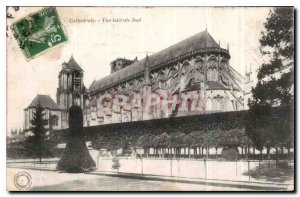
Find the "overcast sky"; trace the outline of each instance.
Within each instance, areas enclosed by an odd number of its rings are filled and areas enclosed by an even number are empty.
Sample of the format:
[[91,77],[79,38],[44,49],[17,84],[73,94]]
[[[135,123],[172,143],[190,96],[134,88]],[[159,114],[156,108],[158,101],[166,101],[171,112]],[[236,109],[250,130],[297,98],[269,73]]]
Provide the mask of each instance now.
[[[119,57],[123,57],[131,59],[137,57],[141,59],[145,57],[146,53],[151,54],[166,48],[178,42],[202,31],[206,28],[215,40],[221,43],[221,48],[227,48],[227,43],[229,43],[231,57],[230,64],[239,72],[244,75],[246,65],[252,65],[252,70],[257,69],[262,62],[262,58],[259,52],[259,40],[263,25],[270,10],[266,7],[261,8],[255,7],[241,8],[243,7],[231,8],[187,7],[144,8],[140,7],[132,8],[125,7],[121,8],[93,7],[58,7],[57,10],[69,38],[68,42],[37,57],[30,61],[26,61],[14,38],[8,31],[7,46],[7,131],[17,128],[23,128],[24,110],[31,102],[37,94],[49,94],[56,102],[56,89],[58,85],[58,74],[64,61],[68,61],[72,54],[84,70],[84,83],[87,88],[94,81],[110,74],[110,62]],[[21,7],[18,12],[12,11],[14,18],[7,21],[8,25],[30,13],[40,10],[41,8]],[[141,22],[116,23],[112,22],[102,23],[103,18],[141,18]],[[74,19],[96,19],[95,23],[74,23]]]

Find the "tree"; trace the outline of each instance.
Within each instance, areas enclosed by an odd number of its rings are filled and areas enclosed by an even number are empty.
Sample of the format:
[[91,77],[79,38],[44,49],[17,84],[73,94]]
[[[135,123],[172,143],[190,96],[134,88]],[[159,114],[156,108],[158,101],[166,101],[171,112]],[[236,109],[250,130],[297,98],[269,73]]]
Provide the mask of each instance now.
[[[184,144],[186,144],[188,148],[188,155],[190,159],[191,157],[190,150],[193,146],[194,137],[194,133],[193,132],[188,134],[184,137]],[[194,155],[195,153],[195,148],[194,150]]]
[[123,145],[124,141],[120,139],[122,139],[122,137],[120,137],[120,133],[116,132],[115,133],[111,133],[111,135],[106,139],[108,140],[106,145],[106,149],[113,152],[112,153],[112,154],[117,156],[117,151],[118,149],[123,147]]
[[192,140],[191,147],[195,148],[194,149],[194,153],[198,154],[197,153],[197,148],[199,148],[199,152],[201,147],[202,147],[202,154],[203,152],[203,146],[205,134],[203,131],[196,131],[191,133]]
[[[269,59],[267,63],[262,64],[258,71],[257,77],[258,81],[257,86],[252,90],[253,96],[253,100],[249,102],[250,107],[254,104],[267,104],[273,106],[279,106],[293,103],[294,98],[293,83],[294,85],[293,76],[294,72],[293,68],[294,62],[294,16],[292,8],[276,8],[271,11],[264,26],[264,30],[260,41],[261,46],[260,49],[263,55],[265,55]],[[274,75],[287,66],[287,65],[291,65],[291,69],[279,77]]]
[[48,120],[43,117],[45,116],[44,109],[39,102],[36,108],[35,112],[33,114],[33,119],[30,121],[32,126],[30,127],[29,131],[30,131],[32,135],[28,136],[26,143],[26,149],[30,152],[31,152],[34,157],[38,157],[41,164],[42,162],[42,156],[49,154],[50,145],[49,144],[49,136],[47,135],[47,131],[45,127],[48,123]]
[[248,161],[249,158],[249,147],[254,144],[252,143],[251,139],[246,135],[246,133],[245,129],[242,129],[241,134],[241,145],[242,149],[245,148],[245,154],[247,158]]
[[175,132],[170,134],[169,143],[169,147],[171,148],[175,148],[175,158],[176,156],[176,155],[180,155],[180,152],[181,148],[185,147],[184,141],[185,133],[179,132]]
[[[248,101],[249,111],[247,119],[246,132],[258,149],[262,150],[264,146],[269,146],[269,145],[279,141],[285,141],[290,135],[291,129],[285,128],[277,120],[271,107],[278,107],[282,106],[293,105],[294,99],[294,50],[294,17],[293,8],[286,8],[276,8],[271,11],[264,25],[264,30],[260,39],[260,49],[262,53],[268,60],[259,68],[257,76],[258,80],[256,87],[252,89],[253,99]],[[279,71],[285,70],[283,74]]]
[[222,139],[223,133],[221,130],[210,130],[210,131],[206,133],[204,140],[204,145],[206,146],[207,150],[207,157],[208,155],[208,151],[210,147],[214,147],[216,150],[216,158],[217,156],[217,150],[220,145]]
[[148,157],[150,152],[150,148],[153,146],[153,142],[154,136],[150,134],[147,134],[147,133],[143,135],[138,138],[137,143],[136,142],[137,147],[139,147],[143,148],[147,156],[148,159]]
[[161,152],[160,150],[162,156],[163,158],[165,153],[167,152],[164,150],[168,147],[169,139],[170,138],[169,135],[165,132],[159,135],[154,137],[153,140],[153,147],[157,148],[161,150]]
[[[277,106],[291,104],[294,99],[293,83],[294,85],[293,76],[294,72],[293,68],[294,62],[294,29],[293,8],[276,8],[271,11],[264,26],[264,30],[260,39],[260,49],[263,55],[270,59],[260,67],[257,74],[258,82],[256,86],[252,91],[253,96],[253,100],[248,103],[250,107],[254,104],[267,104],[273,106]],[[274,76],[281,70],[284,69],[287,65],[291,65],[291,69],[287,72],[278,77]]]
[[104,137],[103,135],[99,134],[97,134],[94,139],[93,137],[91,142],[92,144],[92,148],[96,150],[99,150],[107,147],[107,141]]

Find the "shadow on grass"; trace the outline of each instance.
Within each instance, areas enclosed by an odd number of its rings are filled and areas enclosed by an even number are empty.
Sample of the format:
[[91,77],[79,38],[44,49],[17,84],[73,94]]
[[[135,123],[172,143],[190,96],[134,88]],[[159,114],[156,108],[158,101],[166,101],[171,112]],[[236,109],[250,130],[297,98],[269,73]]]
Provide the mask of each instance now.
[[271,182],[283,183],[285,182],[294,180],[294,166],[289,163],[291,162],[285,161],[281,161],[277,163],[277,169],[276,167],[276,163],[277,162],[274,161],[270,162],[261,162],[260,167],[258,165],[254,168],[251,169],[249,173],[245,171],[244,175],[249,176],[250,173],[251,178],[263,180]]

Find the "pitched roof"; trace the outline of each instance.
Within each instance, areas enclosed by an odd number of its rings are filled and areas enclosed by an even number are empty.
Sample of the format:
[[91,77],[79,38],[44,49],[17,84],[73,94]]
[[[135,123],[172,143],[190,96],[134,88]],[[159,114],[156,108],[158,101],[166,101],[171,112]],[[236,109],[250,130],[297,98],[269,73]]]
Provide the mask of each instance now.
[[[208,81],[206,82],[207,88],[207,90],[229,90],[232,88],[224,86],[222,83],[215,81]],[[239,91],[241,89],[237,89],[239,88],[233,85],[233,90],[235,90]]]
[[206,86],[207,84],[207,90],[226,90],[231,89],[226,87],[225,86],[218,82],[214,81],[207,81]]
[[62,64],[66,66],[63,68],[74,70],[83,71],[83,70],[76,61],[73,56],[74,55],[72,55],[69,61],[68,62],[68,63],[65,62]]
[[54,110],[58,110],[60,109],[59,107],[53,100],[49,95],[37,95],[31,103],[31,104],[26,108],[37,107],[39,103],[45,108],[54,109]]
[[[213,48],[220,48],[219,46],[209,33],[205,30],[180,42],[169,47],[150,56],[149,55],[150,67],[153,67],[162,63],[168,61],[185,54],[198,49]],[[138,74],[144,71],[145,58],[133,63],[125,68],[111,74],[95,82],[90,86],[89,91],[96,91],[105,87],[113,83],[117,83],[124,79],[125,79],[136,74]]]
[[182,91],[182,93],[187,92],[198,90],[200,90],[200,83],[194,83],[196,84],[192,84],[192,85],[187,87],[186,89]]

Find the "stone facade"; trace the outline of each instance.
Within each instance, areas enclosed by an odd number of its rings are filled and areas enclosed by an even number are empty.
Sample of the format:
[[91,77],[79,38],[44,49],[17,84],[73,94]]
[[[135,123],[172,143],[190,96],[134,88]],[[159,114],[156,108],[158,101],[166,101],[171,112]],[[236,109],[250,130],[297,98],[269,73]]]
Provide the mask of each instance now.
[[[242,89],[244,81],[243,77],[231,67],[229,61],[230,59],[229,48],[225,49],[221,48],[213,39],[206,30],[200,33],[159,52],[145,58],[139,61],[135,60],[132,64],[125,67],[119,66],[119,70],[113,72],[108,76],[102,79],[93,82],[88,91],[89,99],[86,100],[84,121],[86,126],[123,122],[153,119],[160,118],[166,118],[174,116],[182,116],[216,112],[235,111],[244,109],[244,94]],[[129,110],[124,107],[113,109],[113,103],[118,95],[126,96],[127,100],[126,104],[130,105]],[[150,106],[151,110],[145,110],[146,100],[146,95],[150,95],[160,99],[155,106]],[[132,101],[133,99],[138,100],[134,103],[141,103],[142,108],[134,108]],[[107,111],[98,105],[110,106],[113,110]],[[184,100],[187,110],[180,111]],[[192,110],[193,107],[198,110]]]
[[[136,121],[173,117],[194,115],[208,113],[244,110],[244,78],[235,70],[230,65],[230,58],[229,47],[226,49],[220,47],[206,30],[167,48],[149,56],[147,55],[143,60],[131,60],[123,58],[118,58],[111,63],[111,74],[99,80],[93,82],[87,90],[83,83],[83,70],[72,56],[69,61],[62,64],[62,69],[58,76],[57,101],[57,113],[50,111],[46,113],[55,113],[59,119],[59,125],[55,128],[63,129],[68,127],[68,109],[73,105],[79,105],[83,109],[84,115],[84,126],[92,126],[106,124]],[[25,111],[25,127],[29,129],[30,115],[34,109],[28,108]]]

